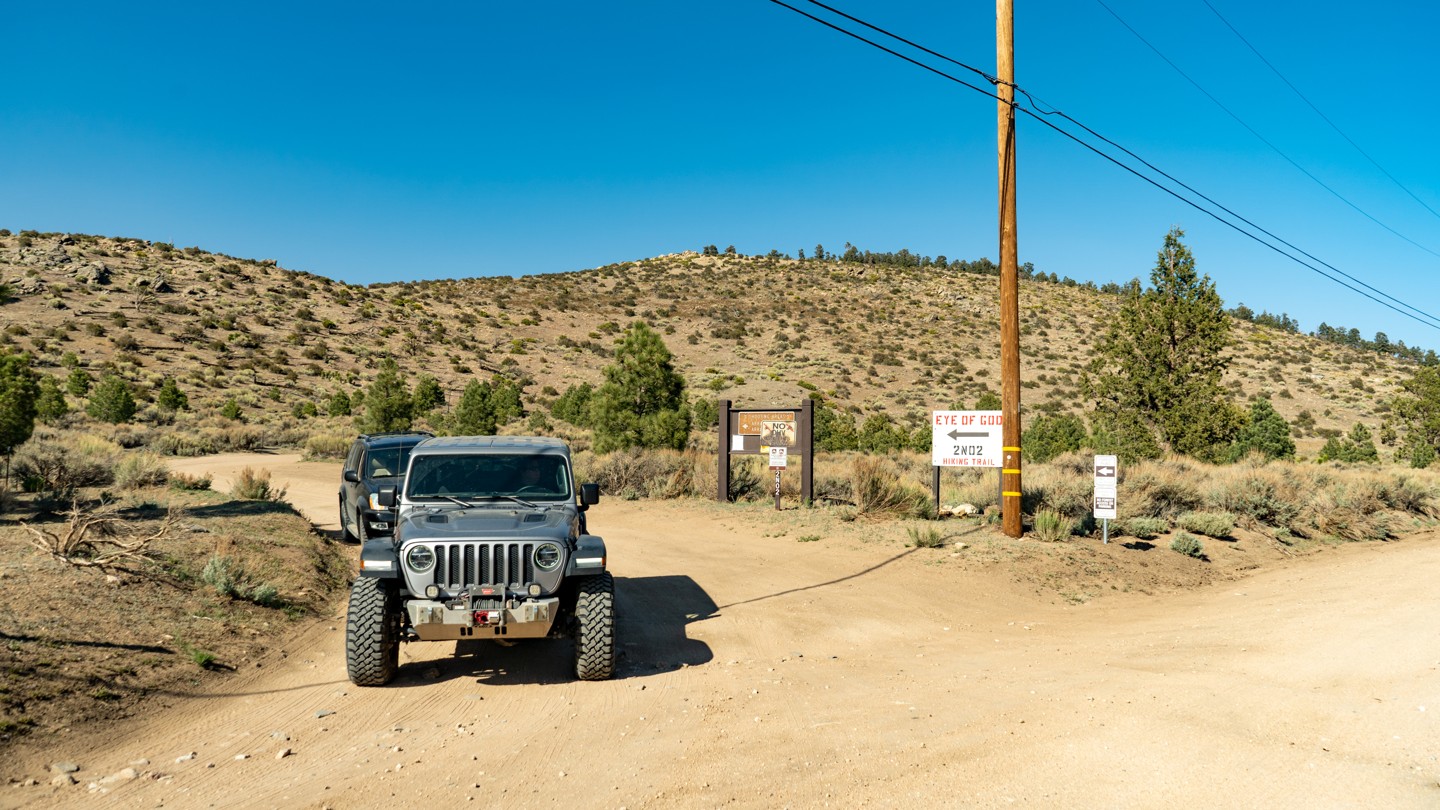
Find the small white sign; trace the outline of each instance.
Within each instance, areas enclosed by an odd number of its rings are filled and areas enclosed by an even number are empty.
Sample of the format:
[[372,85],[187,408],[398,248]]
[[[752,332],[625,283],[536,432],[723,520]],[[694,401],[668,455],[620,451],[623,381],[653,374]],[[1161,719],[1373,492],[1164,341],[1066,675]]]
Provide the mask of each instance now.
[[932,416],[932,465],[939,467],[972,467],[995,468],[1002,467],[1003,428],[1001,411],[933,411]]
[[1113,455],[1096,455],[1094,461],[1094,516],[1098,519],[1117,519],[1117,492],[1118,468],[1117,457]]
[[788,448],[784,446],[772,446],[768,448],[769,462],[769,466],[771,470],[782,470],[786,468],[787,462]]

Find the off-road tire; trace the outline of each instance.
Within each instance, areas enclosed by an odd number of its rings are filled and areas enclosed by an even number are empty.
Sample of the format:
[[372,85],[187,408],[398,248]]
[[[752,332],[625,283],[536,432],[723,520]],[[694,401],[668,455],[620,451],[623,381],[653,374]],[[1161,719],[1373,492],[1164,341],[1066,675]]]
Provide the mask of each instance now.
[[394,676],[398,667],[399,632],[398,621],[399,604],[394,586],[379,578],[359,577],[352,584],[348,607],[346,630],[346,661],[348,678],[355,684],[361,686],[380,686],[389,682]]
[[[345,505],[344,498],[341,497],[339,503],[339,520],[342,533],[342,541],[346,543],[356,543],[360,540],[355,533],[351,531],[346,522],[345,517]],[[357,523],[357,531],[360,525]]]
[[576,674],[581,680],[603,680],[613,677],[615,660],[614,637],[615,612],[613,576],[608,572],[580,580],[575,611],[576,619],[574,639]]

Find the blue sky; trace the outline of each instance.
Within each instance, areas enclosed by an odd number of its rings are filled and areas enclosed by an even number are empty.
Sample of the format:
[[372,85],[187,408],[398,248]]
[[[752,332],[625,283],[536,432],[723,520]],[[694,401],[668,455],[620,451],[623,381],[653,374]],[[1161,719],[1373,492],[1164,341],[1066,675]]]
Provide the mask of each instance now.
[[[858,247],[964,258],[997,257],[994,101],[834,33],[765,0],[469,3],[29,3],[7,9],[0,60],[0,227],[132,236],[257,258],[351,282],[568,271],[716,244],[751,253]],[[1395,237],[1308,178],[1211,102],[1093,0],[1016,2],[1017,83],[1242,215],[1351,275],[1430,314],[1440,315],[1440,218],[1409,197],[1295,96],[1201,0],[1104,2],[1261,135],[1356,206],[1429,250]],[[1042,271],[1100,283],[1147,277],[1167,228],[1176,225],[1227,303],[1296,317],[1307,332],[1323,321],[1440,350],[1440,329],[1403,317],[1268,251],[1023,116],[1019,125],[1019,256]],[[1345,133],[1430,207],[1440,211],[1440,159],[1435,156],[1438,7],[1428,2],[1209,2]],[[989,72],[995,68],[993,3],[837,0],[831,4]]]

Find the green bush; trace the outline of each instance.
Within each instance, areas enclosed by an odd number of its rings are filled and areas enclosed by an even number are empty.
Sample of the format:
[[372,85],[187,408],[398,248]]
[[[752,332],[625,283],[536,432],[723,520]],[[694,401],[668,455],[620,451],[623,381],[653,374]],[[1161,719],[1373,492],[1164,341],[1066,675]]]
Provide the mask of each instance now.
[[1150,539],[1168,530],[1170,524],[1166,519],[1150,516],[1133,516],[1118,522],[1118,528],[1125,534],[1142,539]]
[[145,451],[136,452],[132,451],[122,456],[116,464],[113,475],[115,485],[123,489],[134,489],[153,486],[163,486],[168,482],[169,476],[168,467],[158,454]]
[[342,459],[346,456],[352,440],[347,436],[331,434],[316,434],[311,436],[305,441],[304,451],[305,457],[311,459]]
[[1180,531],[1173,539],[1170,545],[1171,550],[1195,558],[1199,559],[1204,557],[1204,550],[1201,541],[1193,535]]
[[113,374],[106,374],[91,392],[86,411],[91,417],[101,421],[117,424],[129,421],[135,414],[137,407],[128,382]]
[[13,472],[16,477],[26,481],[28,489],[61,493],[70,492],[80,487],[105,486],[113,483],[116,460],[122,452],[119,446],[103,438],[87,434],[62,437],[47,432],[35,436],[16,452],[13,461]]
[[1227,512],[1186,512],[1176,518],[1176,525],[1180,528],[1190,532],[1214,538],[1225,538],[1230,536],[1235,527],[1236,516]]
[[1035,514],[1033,519],[1032,532],[1037,539],[1046,542],[1057,542],[1072,536],[1075,526],[1075,522],[1056,511],[1048,509],[1042,509]]
[[[911,546],[919,548],[940,548],[944,546],[944,536],[936,527],[928,526],[923,528],[913,527],[907,527],[907,533],[909,537]],[[802,543],[807,538],[801,538]]]

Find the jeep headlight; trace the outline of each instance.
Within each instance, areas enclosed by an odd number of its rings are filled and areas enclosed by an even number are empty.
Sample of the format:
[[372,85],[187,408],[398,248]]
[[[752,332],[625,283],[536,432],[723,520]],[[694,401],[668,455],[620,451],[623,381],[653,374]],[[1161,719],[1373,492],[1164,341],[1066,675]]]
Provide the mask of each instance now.
[[376,511],[385,511],[385,507],[380,504],[378,500],[378,493],[373,492],[368,495],[368,504],[370,509]]
[[533,560],[537,569],[546,572],[553,571],[559,564],[561,560],[561,552],[558,545],[547,542],[538,546],[533,553]]
[[435,554],[430,547],[422,545],[414,545],[405,554],[406,565],[414,572],[423,573],[430,570],[435,565]]

